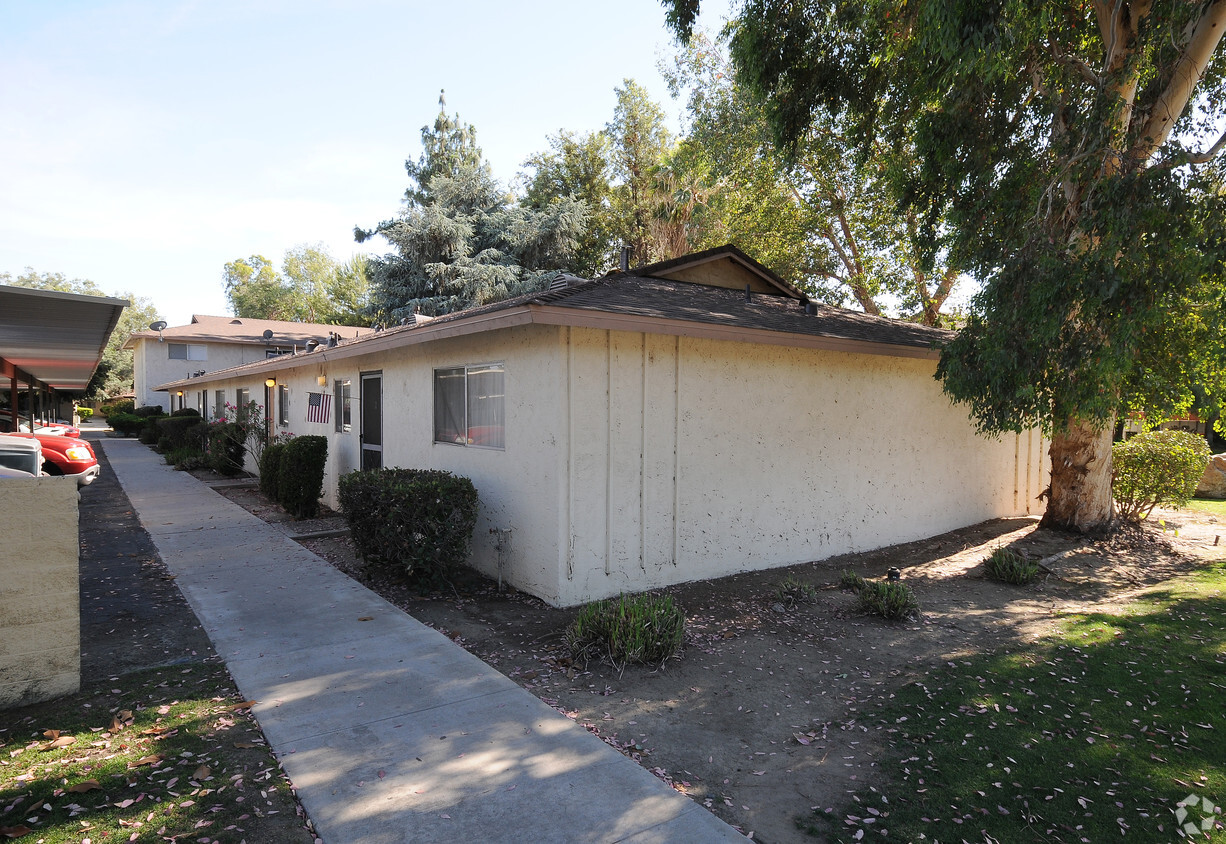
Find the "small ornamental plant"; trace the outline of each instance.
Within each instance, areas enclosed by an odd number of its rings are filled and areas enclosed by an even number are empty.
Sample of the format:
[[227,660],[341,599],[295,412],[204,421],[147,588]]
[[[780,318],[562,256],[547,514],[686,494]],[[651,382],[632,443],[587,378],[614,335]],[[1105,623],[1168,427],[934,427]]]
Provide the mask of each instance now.
[[861,609],[889,620],[908,619],[918,613],[919,603],[910,587],[903,583],[895,581],[867,581],[858,591],[858,601]]
[[984,562],[985,575],[991,579],[1015,585],[1025,585],[1030,583],[1038,577],[1040,569],[1037,563],[1032,562],[1023,554],[1008,548],[996,548]]
[[843,570],[840,575],[839,582],[839,589],[847,591],[859,591],[867,582],[862,576],[850,570]]
[[584,664],[595,659],[605,659],[620,670],[633,663],[659,666],[679,652],[684,638],[684,614],[671,596],[642,594],[598,601],[583,607],[564,633],[564,642],[574,661]]
[[1203,475],[1211,457],[1210,449],[1204,437],[1190,432],[1156,430],[1137,435],[1123,442],[1114,444],[1112,451],[1113,469],[1112,490],[1120,518],[1136,522],[1144,520],[1156,506],[1182,507],[1190,499]]
[[776,588],[774,593],[778,602],[789,608],[793,608],[798,604],[804,603],[809,604],[814,603],[817,599],[817,590],[811,583],[800,580],[794,576],[790,575],[780,582]]

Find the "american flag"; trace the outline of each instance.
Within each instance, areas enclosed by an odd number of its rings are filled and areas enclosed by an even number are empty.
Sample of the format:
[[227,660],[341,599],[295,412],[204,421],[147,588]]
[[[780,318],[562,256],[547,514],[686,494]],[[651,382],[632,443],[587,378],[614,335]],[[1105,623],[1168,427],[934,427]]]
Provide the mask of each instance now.
[[310,392],[308,395],[307,422],[327,423],[329,419],[331,396],[325,393]]

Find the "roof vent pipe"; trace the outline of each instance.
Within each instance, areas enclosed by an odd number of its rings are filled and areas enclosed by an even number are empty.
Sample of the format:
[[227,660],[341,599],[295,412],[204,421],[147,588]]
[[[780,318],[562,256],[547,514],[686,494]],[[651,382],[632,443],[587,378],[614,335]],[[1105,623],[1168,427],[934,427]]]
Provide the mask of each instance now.
[[748,284],[746,284],[745,289],[745,299],[748,303],[751,299],[751,286]]
[[629,268],[631,252],[631,246],[624,246],[621,248],[619,264],[621,272],[628,272]]
[[816,315],[816,303],[812,302],[806,302],[804,306],[805,312],[808,315]]

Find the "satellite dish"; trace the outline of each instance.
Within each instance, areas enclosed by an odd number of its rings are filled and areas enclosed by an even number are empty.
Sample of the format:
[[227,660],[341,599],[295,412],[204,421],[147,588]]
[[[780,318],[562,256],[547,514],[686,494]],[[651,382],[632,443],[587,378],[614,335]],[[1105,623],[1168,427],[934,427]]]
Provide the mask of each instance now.
[[270,329],[266,329],[262,334],[263,339],[266,341],[270,341],[273,336],[273,331]]
[[150,324],[149,328],[152,330],[161,332],[163,330],[167,327],[168,323],[162,320],[158,320]]

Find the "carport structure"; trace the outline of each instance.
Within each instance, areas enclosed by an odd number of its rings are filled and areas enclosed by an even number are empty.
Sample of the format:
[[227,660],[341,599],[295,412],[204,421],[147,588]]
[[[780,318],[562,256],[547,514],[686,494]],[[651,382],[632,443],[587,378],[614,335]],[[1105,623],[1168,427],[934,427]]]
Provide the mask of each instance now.
[[61,400],[65,395],[84,391],[100,361],[107,342],[128,300],[122,299],[0,285],[0,380],[0,390],[7,379],[8,406],[0,412],[17,427],[21,392],[27,392],[26,417],[34,424],[36,420],[47,422],[58,413]]

